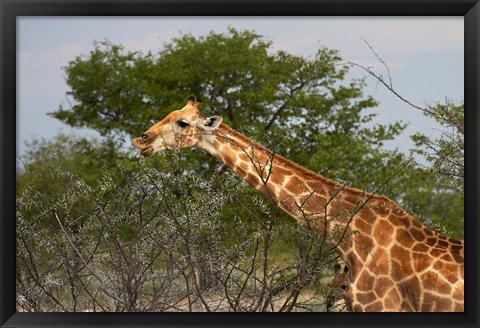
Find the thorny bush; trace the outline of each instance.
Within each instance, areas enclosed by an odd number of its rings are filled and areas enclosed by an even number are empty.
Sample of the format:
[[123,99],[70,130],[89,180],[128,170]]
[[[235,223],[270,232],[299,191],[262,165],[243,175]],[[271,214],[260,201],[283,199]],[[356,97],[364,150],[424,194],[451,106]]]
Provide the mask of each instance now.
[[[105,172],[97,182],[88,182],[80,175],[52,165],[49,172],[52,183],[61,181],[62,188],[52,197],[46,197],[35,183],[22,187],[17,194],[17,310],[22,311],[155,311],[320,311],[343,310],[336,304],[336,291],[329,287],[329,273],[335,262],[333,250],[327,247],[321,237],[294,222],[277,220],[277,209],[231,173],[219,169],[210,178],[180,169],[179,153],[172,151],[165,157],[162,165],[154,168],[141,158],[128,163],[119,160],[96,168]],[[25,170],[31,182],[39,178],[39,174]],[[51,160],[59,155],[52,151]]]

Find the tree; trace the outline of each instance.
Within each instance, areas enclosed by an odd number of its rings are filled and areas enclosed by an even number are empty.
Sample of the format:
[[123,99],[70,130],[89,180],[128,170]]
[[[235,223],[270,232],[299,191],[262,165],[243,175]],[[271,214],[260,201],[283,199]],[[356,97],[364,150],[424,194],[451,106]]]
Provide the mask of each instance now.
[[433,140],[425,135],[419,133],[411,137],[417,147],[416,152],[425,156],[428,161],[433,164],[432,168],[436,173],[447,178],[445,188],[457,191],[463,193],[464,191],[464,104],[455,105],[452,101],[447,99],[445,104],[438,103],[434,106],[430,106],[424,111],[425,115],[433,118],[445,128],[441,133],[440,138]]
[[[227,123],[282,155],[312,170],[355,187],[384,194],[430,218],[443,214],[436,205],[443,203],[436,180],[402,154],[382,149],[383,142],[396,137],[406,126],[400,122],[366,127],[373,117],[364,111],[378,105],[372,98],[363,94],[364,80],[344,81],[349,66],[342,65],[339,53],[321,46],[311,59],[273,50],[271,42],[254,32],[231,29],[225,34],[212,33],[198,38],[188,34],[173,39],[157,54],[124,51],[123,46],[105,42],[96,43],[89,55],[76,58],[65,67],[70,107],[62,106],[50,115],[71,126],[93,128],[105,137],[107,143],[93,147],[63,137],[53,143],[43,142],[32,145],[26,160],[26,173],[18,177],[17,212],[19,246],[18,283],[23,292],[23,309],[39,309],[38,295],[48,300],[46,308],[82,310],[77,304],[81,299],[90,307],[103,310],[132,311],[192,310],[269,311],[318,310],[331,293],[323,281],[334,264],[335,255],[316,234],[298,226],[206,154],[196,151],[171,152],[140,161],[120,151],[120,146],[129,138],[136,136],[171,111],[183,107],[188,95],[202,96],[203,113],[221,115]],[[35,249],[31,246],[48,236],[55,244]],[[41,289],[52,275],[58,284]],[[55,257],[62,257],[61,267],[54,267]],[[315,291],[311,299],[306,299],[306,289]],[[106,287],[93,295],[91,287]],[[135,268],[150,274],[139,277]],[[60,149],[50,157],[50,148]],[[144,238],[154,243],[145,246]],[[104,257],[109,251],[112,258]]]
[[[365,115],[364,111],[378,104],[370,97],[364,97],[362,90],[365,84],[364,80],[343,81],[349,68],[338,64],[342,61],[337,52],[322,47],[309,59],[279,51],[273,52],[270,42],[254,32],[231,30],[226,34],[216,34],[212,32],[206,36],[196,38],[188,34],[171,40],[158,55],[127,52],[120,46],[105,42],[95,44],[94,50],[87,57],[78,57],[65,67],[67,82],[71,89],[67,94],[73,98],[73,105],[69,108],[61,107],[50,115],[72,126],[90,127],[105,135],[126,134],[130,137],[137,136],[172,110],[183,107],[187,95],[195,94],[203,97],[202,111],[223,116],[227,124],[272,147],[277,147],[279,152],[302,165],[330,177],[344,180],[358,187],[372,189],[382,183],[404,160],[397,154],[380,149],[383,141],[392,139],[404,129],[405,124],[397,123],[366,128],[364,124],[371,121],[374,115]],[[204,154],[186,152],[186,157],[199,159],[186,162],[186,168],[195,170],[200,174],[213,173],[216,163]]]
[[430,222],[436,223],[442,226],[455,237],[463,239],[464,209],[464,106],[463,102],[457,105],[447,98],[445,104],[438,104],[428,107],[423,111],[425,115],[433,118],[443,126],[440,137],[435,140],[421,133],[416,134],[411,137],[416,146],[415,152],[425,157],[430,166],[427,169],[425,175],[430,175],[432,178],[437,180],[437,184],[430,190],[434,190],[435,196],[430,198],[434,201],[427,205],[432,209],[433,217],[429,218]]

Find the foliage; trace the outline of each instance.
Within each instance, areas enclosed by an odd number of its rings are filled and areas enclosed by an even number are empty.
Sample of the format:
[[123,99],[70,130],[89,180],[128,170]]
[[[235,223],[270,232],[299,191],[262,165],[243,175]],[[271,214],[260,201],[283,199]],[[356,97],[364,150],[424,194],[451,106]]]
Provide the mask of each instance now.
[[[373,99],[363,95],[364,80],[343,81],[349,68],[340,65],[341,59],[336,51],[322,47],[310,58],[295,56],[282,51],[272,51],[270,42],[254,32],[231,30],[225,34],[210,34],[197,38],[187,34],[174,39],[157,55],[126,51],[120,46],[107,42],[97,43],[89,56],[78,57],[65,67],[67,82],[71,89],[67,94],[73,98],[72,108],[61,107],[50,115],[72,126],[90,127],[105,135],[115,135],[125,133],[131,137],[137,136],[171,111],[183,107],[187,95],[195,94],[203,97],[202,112],[222,115],[228,124],[299,164],[332,178],[342,180],[362,189],[374,190],[406,163],[404,158],[398,154],[381,149],[383,141],[393,139],[406,127],[401,123],[365,127],[373,118],[373,114],[364,114],[365,110],[378,105]],[[213,174],[218,164],[204,153],[186,151],[183,156],[187,159],[184,168],[193,170],[201,174]]]
[[459,239],[464,239],[464,193],[444,187],[449,185],[452,182],[440,175],[434,170],[422,168],[417,166],[406,171],[399,180],[395,187],[398,193],[398,197],[404,209],[426,225],[440,233]]
[[447,99],[446,104],[437,104],[428,108],[424,113],[428,116],[433,118],[445,128],[442,132],[440,138],[433,140],[429,137],[423,134],[417,134],[411,137],[417,147],[416,152],[425,156],[427,160],[433,164],[432,169],[447,180],[443,188],[457,191],[463,194],[464,190],[464,104],[455,105],[452,101]]
[[[17,282],[20,308],[27,311],[192,311],[325,311],[332,293],[323,280],[333,266],[334,254],[321,247],[325,241],[296,223],[263,199],[252,189],[206,154],[195,150],[182,150],[139,160],[123,149],[126,138],[136,137],[171,111],[183,107],[187,97],[193,94],[202,97],[202,113],[222,115],[226,123],[281,155],[327,177],[361,189],[389,196],[422,221],[441,231],[445,227],[454,237],[463,238],[463,193],[453,192],[451,185],[457,186],[463,171],[458,165],[445,166],[447,157],[458,164],[463,161],[463,132],[434,142],[424,136],[414,136],[419,152],[434,163],[432,171],[417,165],[403,154],[383,149],[383,142],[399,135],[405,127],[401,121],[386,125],[370,125],[374,115],[364,113],[378,104],[363,92],[365,80],[344,81],[349,67],[342,65],[339,53],[321,46],[309,59],[273,50],[271,42],[254,32],[231,29],[225,34],[212,33],[198,38],[188,34],[173,39],[157,54],[126,51],[123,47],[106,41],[97,43],[88,55],[77,57],[65,67],[70,107],[61,107],[50,115],[73,127],[87,127],[97,130],[106,140],[92,144],[63,135],[52,141],[33,141],[25,158],[25,173],[17,175]],[[431,107],[434,118],[458,129],[463,126],[463,113],[459,106]]]
[[[424,115],[434,119],[444,127],[441,137],[435,140],[425,134],[419,133],[410,136],[417,148],[413,149],[412,153],[422,157],[427,162],[427,166],[419,165],[404,174],[405,178],[399,185],[401,191],[400,196],[395,197],[405,209],[432,228],[444,234],[448,234],[463,240],[464,209],[464,104],[456,105],[447,97],[445,104],[438,103],[433,106],[421,107],[416,105],[398,93],[393,86],[389,67],[368,42],[363,40],[381,64],[386,68],[388,75],[388,80],[383,78],[381,74],[376,73],[373,69],[354,62],[349,61],[348,64],[361,69],[377,80],[382,85],[388,89],[392,94],[413,109],[422,111]],[[389,192],[393,191],[390,185]]]
[[[129,169],[119,161],[112,161],[116,169],[104,170],[99,162],[91,167],[103,172],[98,182],[87,183],[84,177],[90,178],[88,172],[78,174],[54,164],[60,160],[58,153],[49,156],[50,172],[49,180],[58,186],[46,199],[40,191],[44,176],[35,170],[27,170],[23,177],[33,185],[22,190],[17,197],[17,304],[24,311],[301,311],[325,308],[325,300],[332,290],[318,282],[326,269],[332,266],[333,251],[317,246],[323,244],[317,235],[300,229],[295,225],[285,225],[277,222],[273,213],[275,209],[257,195],[251,201],[259,205],[270,219],[261,223],[253,234],[244,228],[244,219],[237,215],[233,223],[221,219],[224,206],[229,203],[244,207],[249,205],[235,199],[236,194],[248,187],[244,184],[238,185],[234,179],[227,180],[220,186],[193,173],[178,174],[178,153],[171,152],[166,165],[150,169],[142,159],[137,161],[137,169]],[[273,246],[281,232],[289,246],[288,261],[279,261]],[[237,236],[242,242],[232,244],[224,243],[230,235]],[[105,150],[88,147],[96,156],[101,157]],[[307,298],[299,294],[316,286]],[[64,154],[73,152],[73,148],[64,148]]]
[[[423,155],[431,166],[425,170],[422,170],[421,178],[427,186],[419,190],[421,194],[430,196],[426,197],[420,196],[416,198],[415,213],[423,212],[430,213],[430,217],[423,217],[425,221],[438,226],[445,232],[463,240],[464,210],[464,104],[455,104],[448,98],[444,104],[437,104],[429,107],[424,110],[425,115],[433,118],[444,127],[439,138],[433,139],[419,132],[411,137],[417,147],[414,151],[418,154]],[[436,181],[433,185],[431,181]]]

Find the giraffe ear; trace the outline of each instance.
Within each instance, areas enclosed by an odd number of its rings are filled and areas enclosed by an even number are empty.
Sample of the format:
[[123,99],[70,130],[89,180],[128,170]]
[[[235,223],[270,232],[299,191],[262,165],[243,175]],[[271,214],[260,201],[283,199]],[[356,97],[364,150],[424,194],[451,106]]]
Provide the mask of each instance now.
[[212,130],[216,129],[220,125],[223,120],[224,119],[220,116],[212,116],[207,118],[202,122],[200,123],[201,127],[205,130]]

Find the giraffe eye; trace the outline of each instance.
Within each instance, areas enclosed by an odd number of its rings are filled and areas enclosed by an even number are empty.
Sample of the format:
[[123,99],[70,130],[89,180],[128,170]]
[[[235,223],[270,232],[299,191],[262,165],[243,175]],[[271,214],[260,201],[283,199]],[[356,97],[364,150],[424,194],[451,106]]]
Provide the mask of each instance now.
[[184,128],[188,126],[189,124],[188,122],[182,121],[177,121],[177,125],[182,128]]

